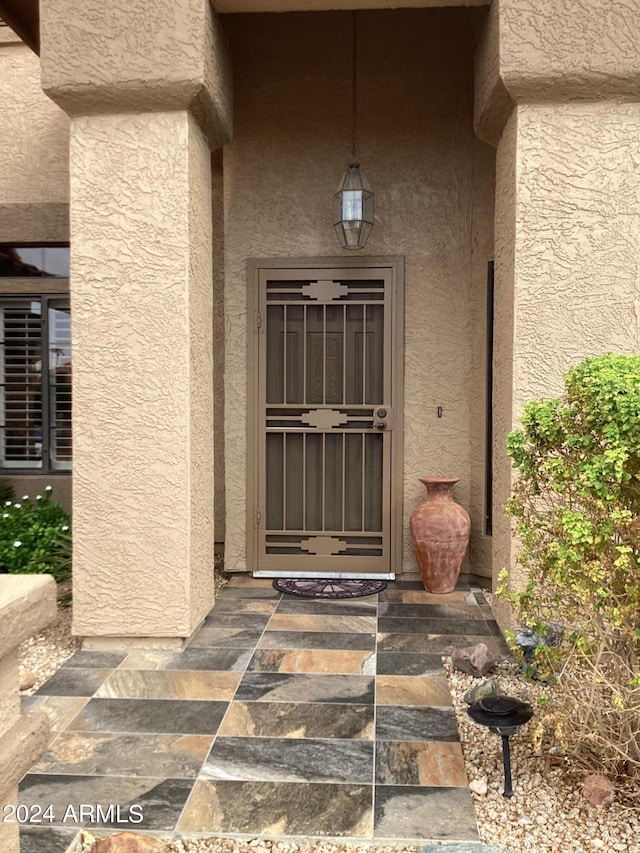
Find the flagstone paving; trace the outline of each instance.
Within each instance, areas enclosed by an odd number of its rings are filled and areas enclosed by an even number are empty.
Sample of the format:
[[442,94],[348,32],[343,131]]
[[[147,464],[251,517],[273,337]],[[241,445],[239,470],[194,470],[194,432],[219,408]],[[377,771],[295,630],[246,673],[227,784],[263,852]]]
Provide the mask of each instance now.
[[34,696],[23,699],[25,709],[44,708],[52,716],[53,730],[49,750],[20,784],[20,802],[27,805],[52,806],[45,825],[32,826],[23,834],[26,853],[62,853],[81,825],[184,834],[338,837],[355,842],[475,842],[478,834],[456,723],[440,657],[456,648],[483,640],[495,653],[506,654],[506,647],[473,579],[461,579],[454,593],[439,596],[425,592],[419,580],[392,581],[380,595],[344,601],[306,600],[276,593],[270,581],[236,576],[220,592],[215,606],[185,651],[78,652]]

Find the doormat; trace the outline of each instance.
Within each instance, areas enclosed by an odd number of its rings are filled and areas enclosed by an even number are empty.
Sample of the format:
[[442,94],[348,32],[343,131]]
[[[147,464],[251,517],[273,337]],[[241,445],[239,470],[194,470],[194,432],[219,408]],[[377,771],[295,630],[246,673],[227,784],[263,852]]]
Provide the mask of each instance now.
[[273,587],[277,590],[286,594],[305,598],[326,599],[346,599],[360,597],[375,594],[385,589],[387,585],[386,581],[379,580],[337,579],[296,579],[282,578],[273,581]]

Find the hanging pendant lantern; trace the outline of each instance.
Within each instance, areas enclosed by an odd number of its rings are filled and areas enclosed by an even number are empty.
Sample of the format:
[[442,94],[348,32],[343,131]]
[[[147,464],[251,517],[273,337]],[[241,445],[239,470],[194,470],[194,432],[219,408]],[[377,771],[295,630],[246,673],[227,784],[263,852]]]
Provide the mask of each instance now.
[[343,249],[363,249],[374,225],[374,194],[364,172],[356,161],[357,141],[357,90],[358,86],[357,69],[357,49],[358,45],[357,14],[355,9],[352,13],[352,160],[342,177],[339,187],[334,196],[333,223]]
[[374,225],[374,194],[364,172],[357,162],[351,162],[344,174],[337,191],[334,196],[334,227],[344,249],[360,249],[364,247]]

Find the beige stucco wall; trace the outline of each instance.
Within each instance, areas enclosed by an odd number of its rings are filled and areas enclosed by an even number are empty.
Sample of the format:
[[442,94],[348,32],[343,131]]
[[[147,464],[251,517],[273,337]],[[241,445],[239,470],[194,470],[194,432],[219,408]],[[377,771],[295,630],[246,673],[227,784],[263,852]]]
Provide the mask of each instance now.
[[190,108],[213,148],[227,140],[231,131],[231,73],[224,36],[218,18],[205,0],[156,0],[152,6],[145,0],[112,0],[106,15],[104,0],[84,0],[80,15],[77,0],[43,0],[40,10],[41,26],[42,88],[70,115],[79,115],[120,112],[165,111]]
[[[519,587],[526,581],[516,562],[517,544],[501,508],[511,492],[513,473],[504,445],[507,432],[517,424],[527,400],[558,395],[566,370],[586,356],[612,351],[621,353],[640,352],[640,269],[637,249],[640,239],[640,61],[637,50],[640,22],[635,5],[617,1],[604,6],[595,0],[572,3],[550,0],[543,5],[527,0],[495,0],[477,54],[475,125],[483,136],[497,144],[496,220],[495,467],[493,562],[495,576],[503,566],[509,568],[512,586]],[[506,622],[510,615],[501,607],[498,617]]]
[[198,626],[213,603],[213,342],[211,149],[226,142],[231,126],[231,72],[222,27],[204,0],[129,0],[108,5],[90,0],[81,8],[68,0],[49,0],[41,6],[42,88],[72,116],[70,157],[71,215],[71,301],[74,324],[74,631],[94,648],[131,644],[176,646]]
[[200,130],[186,112],[93,116],[74,119],[72,130],[72,309],[74,325],[74,630],[83,635],[188,636],[211,603],[213,523],[212,406],[212,333],[209,148]]
[[[632,353],[640,351],[640,138],[640,104],[600,103],[521,105],[509,121],[498,149],[497,244],[500,318],[496,325],[496,360],[500,396],[498,440],[501,444],[500,478],[496,485],[496,498],[503,503],[511,486],[511,471],[504,453],[504,437],[529,400],[557,395],[562,389],[564,373],[585,356],[607,352]],[[510,555],[505,527],[494,569],[509,565]],[[514,585],[524,581],[514,565],[512,576]]]
[[[487,261],[492,258],[492,152],[473,136],[473,56],[472,9],[433,10],[364,12],[359,17],[359,156],[376,193],[376,225],[362,256],[404,255],[406,260],[404,530],[411,512],[424,498],[424,488],[416,479],[427,474],[455,474],[461,478],[454,494],[472,513],[475,539],[480,535],[483,510],[484,370],[484,321]],[[225,408],[226,514],[225,568],[232,571],[246,570],[246,425],[248,416],[246,390],[246,261],[252,257],[340,256],[341,251],[331,224],[331,198],[351,153],[351,16],[348,12],[302,15],[225,16],[224,23],[232,48],[236,89],[234,141],[224,151],[225,209]],[[403,570],[415,570],[413,551],[405,535]],[[476,540],[474,554],[486,553]],[[443,406],[444,417],[437,419],[437,406]]]
[[[0,579],[0,803],[18,806],[18,782],[47,748],[50,725],[43,711],[20,715],[18,647],[23,641],[51,623],[56,615],[56,586],[51,576],[2,575]],[[4,821],[0,823],[0,849],[5,853],[20,853],[18,822]]]
[[40,63],[38,57],[12,34],[8,28],[3,28],[0,34],[0,99],[2,122],[0,128],[0,142],[3,150],[0,160],[0,240],[20,242],[63,241],[68,239],[68,134],[69,122],[67,116],[43,94],[40,83]]

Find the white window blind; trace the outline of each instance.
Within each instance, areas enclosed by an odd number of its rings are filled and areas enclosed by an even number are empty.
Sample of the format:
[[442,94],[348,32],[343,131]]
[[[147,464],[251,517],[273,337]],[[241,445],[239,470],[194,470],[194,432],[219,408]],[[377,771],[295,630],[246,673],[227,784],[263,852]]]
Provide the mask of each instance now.
[[21,300],[0,299],[0,467],[8,469],[68,470],[71,464],[71,362],[69,305],[66,299],[44,297]]

